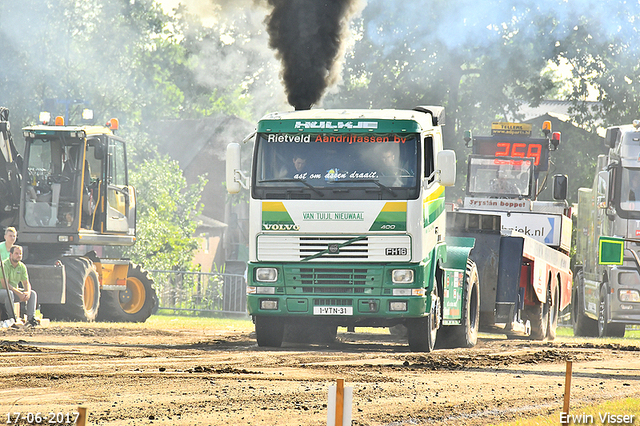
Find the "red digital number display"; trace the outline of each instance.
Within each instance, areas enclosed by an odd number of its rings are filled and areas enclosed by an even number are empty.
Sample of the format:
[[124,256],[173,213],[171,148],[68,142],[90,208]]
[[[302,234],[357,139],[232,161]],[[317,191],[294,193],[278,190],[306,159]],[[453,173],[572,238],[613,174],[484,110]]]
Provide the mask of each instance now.
[[494,155],[496,156],[519,157],[523,158],[525,157],[534,158],[534,165],[539,167],[542,151],[542,144],[538,143],[527,144],[523,143],[518,143],[500,142],[496,144],[497,148]]
[[515,141],[510,141],[503,138],[497,139],[493,137],[478,137],[474,139],[473,148],[474,154],[487,156],[502,157],[533,158],[536,169],[540,171],[545,171],[548,167],[548,142],[545,140],[528,140],[525,138]]

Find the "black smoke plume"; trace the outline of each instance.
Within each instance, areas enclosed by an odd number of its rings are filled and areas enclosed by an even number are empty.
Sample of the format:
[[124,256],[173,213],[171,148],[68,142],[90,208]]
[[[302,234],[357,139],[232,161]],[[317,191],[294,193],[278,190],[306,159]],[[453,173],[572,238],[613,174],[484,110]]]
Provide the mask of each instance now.
[[266,19],[267,28],[270,38],[270,47],[276,50],[283,67],[282,76],[289,103],[296,109],[307,109],[320,100],[325,90],[339,80],[340,62],[344,49],[345,38],[348,34],[349,20],[358,8],[359,0],[267,0],[274,10]]

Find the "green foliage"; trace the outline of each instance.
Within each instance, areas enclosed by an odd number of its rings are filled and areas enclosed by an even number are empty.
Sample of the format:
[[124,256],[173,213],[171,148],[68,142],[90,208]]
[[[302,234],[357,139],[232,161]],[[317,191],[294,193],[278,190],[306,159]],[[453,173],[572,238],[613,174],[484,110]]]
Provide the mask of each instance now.
[[190,270],[193,253],[198,247],[197,241],[193,236],[197,225],[196,216],[201,212],[200,195],[206,183],[205,177],[201,176],[198,183],[188,186],[177,162],[165,157],[145,161],[132,173],[130,179],[138,194],[146,195],[137,199],[137,244],[127,249],[125,255],[131,257],[133,261],[144,264],[147,269],[170,270]]

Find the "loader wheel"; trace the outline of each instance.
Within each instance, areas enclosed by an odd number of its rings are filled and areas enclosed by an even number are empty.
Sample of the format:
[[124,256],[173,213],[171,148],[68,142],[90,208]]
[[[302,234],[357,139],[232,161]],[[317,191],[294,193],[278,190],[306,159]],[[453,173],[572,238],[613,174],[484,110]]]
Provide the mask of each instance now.
[[478,336],[480,306],[479,299],[479,281],[477,267],[474,261],[468,258],[467,262],[462,307],[462,317],[460,325],[441,327],[438,333],[436,348],[470,348],[476,345]]
[[547,333],[549,321],[549,315],[551,304],[550,298],[548,296],[545,303],[536,300],[534,305],[525,305],[524,314],[525,321],[529,319],[531,326],[531,331],[530,338],[534,340],[544,340]]
[[571,317],[574,336],[593,337],[598,337],[598,323],[593,319],[586,316],[584,311],[583,278],[584,280],[582,269],[576,273],[572,289],[571,310]]
[[152,313],[157,302],[157,297],[153,288],[153,280],[148,276],[148,272],[142,269],[140,265],[130,264],[127,277],[126,290],[114,291],[106,291],[102,292],[101,303],[102,305],[97,317],[101,321],[124,322],[144,322]]
[[85,321],[95,321],[100,305],[100,293],[99,280],[92,261],[83,257],[63,257],[61,260],[65,267],[66,285],[66,290],[65,294],[66,300],[65,304],[42,304],[40,309],[44,317],[56,320]]
[[284,333],[284,323],[281,318],[264,316],[255,316],[255,329],[258,346],[263,347],[279,347],[282,345]]
[[607,296],[608,290],[606,283],[603,283],[600,290],[598,325],[598,337],[624,337],[625,331],[625,324],[617,323],[610,323],[608,313],[609,309]]

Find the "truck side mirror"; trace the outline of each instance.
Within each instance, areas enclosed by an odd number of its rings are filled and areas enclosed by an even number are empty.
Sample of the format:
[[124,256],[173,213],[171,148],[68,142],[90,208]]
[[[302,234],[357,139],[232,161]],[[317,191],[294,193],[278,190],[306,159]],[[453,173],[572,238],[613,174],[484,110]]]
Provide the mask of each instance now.
[[598,252],[598,263],[601,265],[622,265],[623,261],[624,245],[624,239],[615,237],[608,237],[600,236],[598,242],[599,249]]
[[617,128],[610,128],[606,130],[606,134],[605,136],[604,143],[605,147],[612,148],[614,148],[619,134],[620,133],[620,129],[616,127]]
[[226,158],[226,184],[228,193],[233,194],[240,192],[241,184],[236,177],[236,171],[240,171],[240,145],[237,143],[231,143],[227,145]]
[[454,186],[456,179],[456,156],[454,150],[442,150],[437,153],[437,159],[436,168],[438,171],[438,181],[441,185],[446,186]]
[[607,198],[609,193],[609,172],[604,171],[600,171],[598,174],[598,181],[597,186],[596,208],[604,209],[608,207],[608,202]]
[[566,200],[567,196],[568,188],[568,179],[567,175],[560,174],[556,174],[553,178],[552,196],[554,200]]

